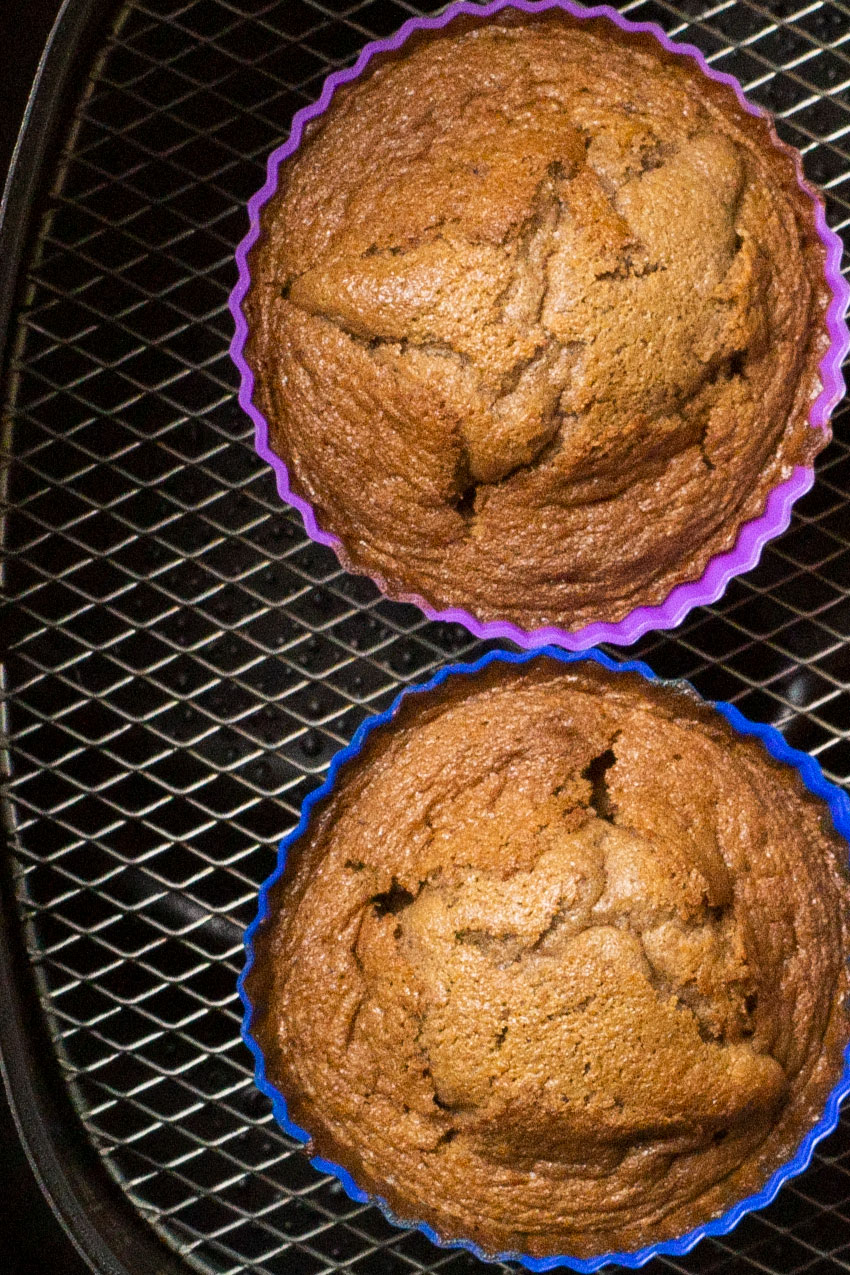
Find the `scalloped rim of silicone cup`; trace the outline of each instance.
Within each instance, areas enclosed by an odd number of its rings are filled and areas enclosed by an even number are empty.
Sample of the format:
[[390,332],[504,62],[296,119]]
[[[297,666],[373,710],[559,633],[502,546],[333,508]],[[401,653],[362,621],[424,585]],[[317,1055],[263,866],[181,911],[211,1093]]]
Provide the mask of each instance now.
[[813,202],[816,230],[826,249],[825,277],[833,295],[824,316],[830,345],[819,366],[822,389],[809,411],[809,425],[824,432],[823,447],[832,438],[828,418],[846,392],[840,368],[850,348],[850,332],[844,319],[850,300],[850,287],[841,274],[842,240],[827,224],[822,198],[804,176],[800,154],[777,136],[770,114],[747,100],[737,78],[712,68],[698,47],[673,41],[655,22],[631,22],[609,5],[585,7],[568,0],[494,0],[484,5],[457,0],[435,17],[408,19],[393,36],[365,44],[353,66],[327,76],[318,100],[295,113],[288,139],[268,157],[266,182],[247,203],[250,228],[235,252],[239,278],[228,302],[236,327],[229,351],[241,377],[238,402],[255,424],[255,451],[275,469],[279,496],[301,514],[306,532],[315,541],[334,549],[343,567],[369,576],[386,597],[418,606],[430,620],[459,623],[479,638],[509,640],[526,649],[556,643],[577,652],[601,642],[628,646],[652,629],[670,629],[679,624],[693,607],[714,602],[722,595],[730,579],[755,567],[765,544],[788,529],[793,503],[813,486],[814,466],[795,466],[788,478],[770,490],[762,515],[741,525],[734,548],[712,557],[699,579],[676,585],[660,605],[636,607],[617,623],[594,621],[573,631],[552,625],[526,630],[507,620],[483,621],[461,607],[436,608],[419,595],[389,590],[382,576],[354,567],[339,537],[320,529],[312,505],[292,490],[287,467],[270,447],[268,423],[253,401],[254,376],[243,354],[250,328],[240,305],[251,283],[247,256],[261,234],[260,210],[277,190],[280,164],[299,149],[305,125],[326,111],[337,88],[358,78],[375,54],[398,50],[415,31],[440,29],[462,14],[486,18],[510,7],[533,14],[557,7],[578,19],[606,18],[625,31],[652,34],[669,53],[690,57],[709,78],[732,87],[741,106],[750,114],[766,120],[773,144],[793,159],[799,186]]
[[[275,1119],[285,1132],[301,1143],[310,1143],[310,1134],[289,1118],[286,1099],[267,1077],[262,1049],[252,1035],[253,1005],[245,986],[254,962],[254,938],[270,915],[269,892],[283,875],[290,849],[308,829],[313,808],[333,791],[340,771],[359,754],[369,734],[393,720],[405,698],[432,691],[454,675],[473,675],[496,662],[521,666],[540,656],[549,656],[567,665],[590,659],[614,673],[637,672],[647,680],[689,692],[722,715],[739,735],[758,737],[771,757],[797,770],[806,788],[828,805],[835,830],[846,842],[850,842],[850,800],[843,790],[826,779],[816,759],[788,745],[775,726],[750,721],[731,703],[706,701],[687,681],[662,679],[640,660],[616,661],[597,649],[571,653],[555,645],[524,652],[494,649],[473,662],[446,665],[424,683],[404,688],[386,710],[363,721],[348,744],[333,756],[324,783],[305,798],[296,827],[280,841],[276,867],[259,889],[257,915],[244,935],[246,961],[237,985],[245,1010],[240,1034],[255,1058],[255,1084],[271,1100]],[[665,1240],[628,1252],[609,1252],[585,1259],[565,1255],[537,1258],[510,1251],[491,1256],[469,1239],[444,1240],[426,1223],[398,1217],[383,1198],[360,1189],[346,1169],[317,1155],[309,1161],[320,1172],[336,1177],[352,1201],[376,1205],[393,1226],[420,1231],[439,1248],[465,1249],[484,1262],[516,1261],[532,1272],[542,1272],[563,1266],[587,1274],[611,1263],[637,1269],[658,1255],[680,1256],[690,1252],[703,1237],[728,1234],[746,1214],[771,1204],[782,1184],[806,1170],[817,1143],[837,1128],[841,1103],[850,1091],[850,1042],[845,1049],[842,1075],[828,1096],[822,1116],[801,1143],[791,1160],[777,1168],[760,1190],[744,1198],[721,1215],[672,1240]]]

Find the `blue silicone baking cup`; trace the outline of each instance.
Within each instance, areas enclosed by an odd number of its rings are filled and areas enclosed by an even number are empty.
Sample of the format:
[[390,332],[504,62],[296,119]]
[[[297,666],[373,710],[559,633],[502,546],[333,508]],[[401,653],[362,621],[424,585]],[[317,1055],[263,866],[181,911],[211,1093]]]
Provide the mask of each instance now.
[[[760,1190],[744,1198],[721,1215],[677,1237],[626,1252],[606,1252],[584,1259],[566,1254],[540,1258],[514,1252],[488,1254],[472,1241],[460,1239],[445,1241],[426,1223],[398,1217],[383,1198],[362,1190],[344,1167],[316,1155],[309,1162],[318,1172],[336,1177],[351,1200],[376,1205],[394,1227],[420,1230],[433,1244],[445,1249],[465,1249],[483,1261],[513,1261],[536,1273],[564,1266],[587,1275],[609,1264],[637,1269],[659,1255],[683,1256],[705,1237],[729,1234],[745,1215],[770,1204],[783,1184],[808,1168],[816,1144],[838,1127],[841,1103],[850,1091],[850,1043],[847,1044],[842,1075],[828,1096],[822,1116],[802,1141],[793,1157],[775,1171]],[[270,913],[269,892],[283,874],[290,849],[307,830],[314,807],[332,792],[341,769],[359,754],[369,734],[394,719],[403,701],[412,695],[426,694],[453,676],[474,674],[495,663],[521,666],[544,655],[568,665],[589,659],[615,673],[636,672],[651,682],[664,683],[646,664],[639,660],[615,661],[600,651],[570,652],[551,646],[528,652],[493,650],[474,662],[445,665],[428,682],[403,689],[386,711],[364,720],[348,745],[332,757],[325,782],[304,800],[297,826],[280,842],[275,870],[260,887],[257,916],[244,935],[246,962],[237,984],[244,1008],[242,1037],[254,1057],[256,1086],[271,1100],[275,1120],[287,1134],[302,1143],[309,1143],[311,1134],[289,1118],[286,1098],[267,1077],[263,1052],[252,1034],[253,1006],[245,986],[254,961],[254,939]],[[850,843],[850,800],[842,790],[827,780],[815,758],[788,745],[775,727],[750,721],[729,703],[701,701],[717,710],[738,734],[757,737],[771,757],[797,770],[806,788],[828,805],[835,830]],[[680,681],[670,685],[688,685]]]

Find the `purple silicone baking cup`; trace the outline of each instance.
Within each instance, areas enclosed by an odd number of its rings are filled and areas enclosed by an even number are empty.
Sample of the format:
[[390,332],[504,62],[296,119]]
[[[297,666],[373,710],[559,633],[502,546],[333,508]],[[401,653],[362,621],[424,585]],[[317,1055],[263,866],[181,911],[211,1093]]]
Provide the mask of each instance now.
[[[773,145],[793,158],[799,187],[813,200],[816,230],[826,249],[825,277],[832,294],[825,316],[830,345],[819,366],[822,389],[809,411],[809,426],[825,431],[824,446],[831,436],[829,417],[846,392],[841,367],[850,347],[850,332],[844,319],[850,300],[850,287],[841,274],[842,240],[827,224],[822,199],[804,177],[800,154],[777,137],[770,115],[746,99],[740,82],[732,75],[712,69],[697,46],[675,42],[654,22],[631,22],[609,5],[585,7],[568,0],[494,0],[484,5],[457,0],[436,17],[409,18],[393,36],[366,44],[352,67],[329,74],[317,101],[295,112],[288,140],[269,155],[265,185],[247,202],[250,229],[235,251],[239,277],[228,302],[236,325],[229,352],[240,374],[239,403],[254,422],[256,451],[275,471],[279,496],[301,514],[308,537],[335,550],[345,568],[350,567],[340,538],[321,529],[311,504],[292,490],[287,466],[270,447],[268,422],[253,400],[254,376],[243,354],[249,329],[241,304],[251,284],[248,256],[261,233],[261,209],[277,191],[280,165],[298,150],[306,124],[326,112],[337,88],[358,78],[375,55],[398,50],[414,32],[441,29],[461,14],[488,17],[510,8],[533,14],[558,8],[579,19],[606,17],[626,32],[651,33],[668,52],[691,58],[709,78],[731,86],[745,111],[768,122]],[[595,621],[574,630],[549,625],[526,630],[507,620],[483,621],[461,607],[435,608],[418,594],[389,591],[382,577],[367,572],[382,591],[396,600],[417,605],[429,619],[462,624],[478,638],[509,640],[526,649],[553,643],[578,652],[602,642],[628,646],[650,630],[675,628],[693,607],[712,603],[722,595],[730,579],[755,567],[765,544],[787,530],[794,502],[811,488],[815,476],[813,466],[796,466],[789,477],[771,490],[762,515],[742,525],[733,549],[713,556],[699,579],[676,585],[661,604],[636,607],[617,623]]]
[[[252,1033],[253,1005],[245,985],[254,962],[254,940],[271,913],[269,893],[284,873],[289,851],[307,830],[314,807],[333,791],[340,771],[357,756],[371,733],[393,720],[406,697],[430,692],[453,676],[473,675],[496,662],[520,666],[545,654],[568,665],[589,659],[616,673],[636,672],[650,681],[666,684],[644,662],[635,660],[619,662],[596,650],[573,654],[558,647],[543,647],[531,652],[491,651],[473,663],[457,663],[444,667],[426,683],[403,689],[387,710],[364,721],[348,745],[332,757],[325,782],[304,800],[297,826],[280,842],[276,869],[260,887],[257,916],[244,935],[246,962],[237,984],[244,1007],[242,1037],[255,1059],[255,1084],[272,1101],[273,1115],[285,1132],[301,1143],[309,1143],[311,1134],[290,1119],[286,1099],[267,1077],[263,1051]],[[822,1116],[806,1136],[791,1159],[777,1169],[760,1190],[744,1198],[721,1215],[672,1240],[666,1240],[627,1252],[607,1252],[585,1259],[564,1255],[536,1258],[512,1251],[490,1255],[470,1240],[443,1241],[427,1223],[397,1217],[384,1199],[360,1189],[346,1169],[317,1155],[309,1161],[319,1172],[335,1176],[353,1201],[376,1205],[393,1226],[418,1229],[440,1248],[464,1248],[483,1261],[513,1261],[536,1273],[564,1266],[583,1273],[593,1272],[610,1263],[637,1269],[658,1255],[683,1256],[705,1237],[727,1234],[749,1213],[769,1205],[785,1182],[805,1171],[817,1143],[837,1128],[842,1100],[850,1093],[850,1043],[846,1045],[842,1075],[828,1096]],[[826,780],[818,763],[810,755],[790,747],[776,728],[748,720],[731,703],[703,701],[719,712],[738,734],[757,737],[772,758],[797,770],[806,788],[828,805],[835,830],[850,843],[850,800],[840,788]],[[693,688],[681,681],[667,685]]]

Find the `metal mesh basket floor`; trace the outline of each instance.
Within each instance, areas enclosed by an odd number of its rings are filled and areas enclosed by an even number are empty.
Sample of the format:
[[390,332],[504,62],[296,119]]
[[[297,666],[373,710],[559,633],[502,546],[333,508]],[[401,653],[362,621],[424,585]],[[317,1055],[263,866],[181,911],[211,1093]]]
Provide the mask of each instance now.
[[[383,601],[369,582],[341,573],[333,554],[306,540],[299,519],[279,505],[271,472],[255,456],[227,353],[234,246],[246,231],[245,200],[262,183],[266,153],[285,136],[293,110],[314,98],[327,71],[350,61],[363,43],[429,7],[387,0],[337,5],[305,0],[138,0],[113,13],[71,122],[28,261],[5,380],[11,459],[6,522],[6,677],[18,910],[57,1061],[89,1140],[136,1210],[190,1268],[220,1273],[398,1275],[425,1270],[457,1275],[480,1267],[469,1255],[436,1249],[421,1234],[398,1231],[315,1172],[274,1124],[240,1041],[235,979],[241,965],[241,932],[254,913],[256,891],[303,799],[362,718],[447,658],[481,652],[464,629],[426,622],[415,608]],[[670,636],[649,635],[636,649],[663,675],[688,677],[707,697],[731,699],[750,717],[773,722],[840,782],[850,778],[850,418],[845,411],[789,532],[765,552],[761,565]],[[831,225],[850,224],[850,8],[828,0],[719,3],[684,0],[620,6],[695,44],[779,116],[782,136],[802,149],[808,174],[826,188]],[[809,1272],[850,1268],[850,1123],[845,1122],[799,1180],[724,1240],[704,1241],[690,1257],[653,1264],[679,1270]]]

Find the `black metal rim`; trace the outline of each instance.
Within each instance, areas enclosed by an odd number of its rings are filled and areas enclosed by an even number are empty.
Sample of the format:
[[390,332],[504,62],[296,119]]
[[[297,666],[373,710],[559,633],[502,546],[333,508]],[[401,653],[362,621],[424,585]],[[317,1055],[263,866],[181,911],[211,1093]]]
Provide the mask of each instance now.
[[[21,934],[14,897],[11,849],[16,835],[11,805],[4,797],[2,811],[4,853],[0,873],[0,981],[5,990],[0,1002],[0,1070],[17,1130],[38,1183],[67,1235],[92,1269],[105,1275],[169,1275],[182,1269],[179,1261],[154,1237],[107,1174],[84,1135],[58,1073],[55,1056],[47,1036]],[[65,0],[50,34],[36,74],[12,160],[0,210],[0,352],[6,348],[9,318],[17,295],[20,270],[47,161],[55,144],[61,106],[111,5],[109,0]],[[0,720],[3,779],[9,776],[5,720]],[[4,499],[7,470],[4,464],[0,494]]]

